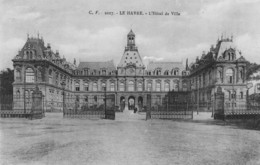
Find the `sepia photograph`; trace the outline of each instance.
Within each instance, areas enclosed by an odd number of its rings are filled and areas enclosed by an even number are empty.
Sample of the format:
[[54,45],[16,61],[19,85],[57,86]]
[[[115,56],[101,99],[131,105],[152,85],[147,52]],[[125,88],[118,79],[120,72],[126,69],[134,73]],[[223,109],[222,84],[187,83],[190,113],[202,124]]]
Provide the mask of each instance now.
[[155,165],[260,165],[260,9],[260,0],[130,0],[13,0],[0,0],[0,155],[0,165]]

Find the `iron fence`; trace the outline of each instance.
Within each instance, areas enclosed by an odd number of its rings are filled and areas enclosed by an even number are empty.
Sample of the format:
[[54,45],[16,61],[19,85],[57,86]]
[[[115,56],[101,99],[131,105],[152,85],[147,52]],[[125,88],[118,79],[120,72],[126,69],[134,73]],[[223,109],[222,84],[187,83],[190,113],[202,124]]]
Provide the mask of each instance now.
[[189,102],[188,93],[186,92],[169,92],[168,94],[164,95],[148,95],[147,98],[147,109],[151,111],[147,113],[149,114],[151,119],[189,119],[193,118],[193,110],[195,105],[190,103]]
[[103,95],[99,95],[91,96],[93,95],[89,96],[74,96],[69,98],[65,98],[63,103],[62,101],[63,111],[64,117],[77,118],[106,118],[107,115],[110,114],[115,111],[115,97],[110,95],[107,96]]
[[[33,110],[32,105],[33,105],[31,97],[27,97],[24,99],[23,97],[19,97],[10,95],[4,96],[2,95],[0,99],[1,100],[0,105],[1,108],[0,113],[2,118],[32,118],[32,116],[39,116],[37,112],[36,114]],[[38,106],[43,106],[43,101],[41,105]],[[41,114],[44,113],[42,110]],[[42,107],[41,107],[42,109],[44,108]]]

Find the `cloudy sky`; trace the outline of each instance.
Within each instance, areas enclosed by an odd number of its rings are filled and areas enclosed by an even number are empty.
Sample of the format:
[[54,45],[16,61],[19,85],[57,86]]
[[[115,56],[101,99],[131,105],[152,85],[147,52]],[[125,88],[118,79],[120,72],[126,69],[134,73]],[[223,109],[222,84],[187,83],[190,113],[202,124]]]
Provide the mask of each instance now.
[[[0,0],[0,68],[1,70],[7,67],[12,67],[12,59],[23,46],[27,37],[27,32],[31,36],[37,36],[37,31],[44,39],[45,43],[50,43],[54,51],[59,50],[60,54],[65,56],[67,60],[72,62],[74,57],[79,61],[98,61],[113,60],[117,66],[123,53],[126,42],[126,35],[132,28],[136,35],[136,43],[139,48],[139,52],[146,64],[148,60],[159,61],[185,61],[186,57],[191,62],[204,51],[208,51],[211,45],[216,44],[216,40],[222,35],[233,36],[238,49],[242,51],[243,56],[250,61],[260,63],[260,0],[195,0],[147,0],[143,1],[139,0],[133,0],[129,1],[123,0],[48,0]],[[172,11],[179,12],[181,16],[123,16],[117,15],[111,16],[103,14],[106,10],[115,12],[124,11],[141,11],[145,12],[154,11],[162,12]],[[89,15],[90,10],[95,11],[97,10],[102,13],[100,15]]]

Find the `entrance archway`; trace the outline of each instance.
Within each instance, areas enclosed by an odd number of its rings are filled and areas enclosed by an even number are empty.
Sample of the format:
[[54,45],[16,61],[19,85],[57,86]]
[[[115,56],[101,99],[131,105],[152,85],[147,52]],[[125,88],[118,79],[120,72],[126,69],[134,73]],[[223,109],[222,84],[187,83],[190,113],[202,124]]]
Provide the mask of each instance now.
[[122,96],[120,98],[120,111],[123,111],[125,107],[125,98],[126,97]]
[[135,98],[132,96],[131,95],[128,99],[128,109],[130,110],[134,110],[135,106]]
[[143,98],[144,97],[140,96],[138,98],[138,110],[141,111],[143,107]]

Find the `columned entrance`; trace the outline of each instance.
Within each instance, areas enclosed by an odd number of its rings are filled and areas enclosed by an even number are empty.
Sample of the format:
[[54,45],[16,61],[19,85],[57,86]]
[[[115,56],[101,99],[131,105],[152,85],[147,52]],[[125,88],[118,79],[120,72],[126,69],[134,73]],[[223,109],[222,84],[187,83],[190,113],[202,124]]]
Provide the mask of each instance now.
[[135,97],[134,96],[130,96],[128,99],[128,109],[130,110],[134,110],[135,106]]

